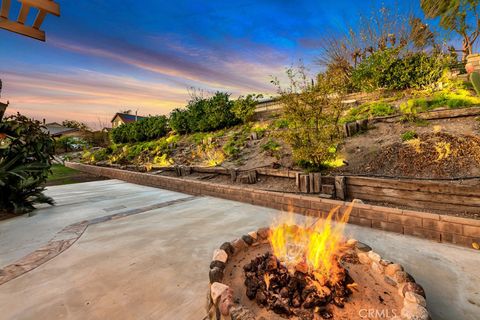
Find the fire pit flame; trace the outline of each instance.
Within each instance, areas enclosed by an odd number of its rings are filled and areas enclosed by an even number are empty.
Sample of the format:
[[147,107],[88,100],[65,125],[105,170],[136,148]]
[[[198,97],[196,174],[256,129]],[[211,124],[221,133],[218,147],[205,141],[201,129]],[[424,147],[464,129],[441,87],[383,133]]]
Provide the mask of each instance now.
[[300,268],[305,268],[304,273],[316,274],[314,281],[321,284],[327,279],[333,284],[339,280],[336,276],[339,272],[338,257],[344,248],[342,243],[345,224],[348,220],[353,207],[351,204],[342,215],[339,211],[340,207],[336,207],[330,211],[325,220],[320,219],[310,226],[308,224],[298,225],[295,221],[294,216],[290,214],[271,227],[269,238],[273,253],[288,269],[292,273]]

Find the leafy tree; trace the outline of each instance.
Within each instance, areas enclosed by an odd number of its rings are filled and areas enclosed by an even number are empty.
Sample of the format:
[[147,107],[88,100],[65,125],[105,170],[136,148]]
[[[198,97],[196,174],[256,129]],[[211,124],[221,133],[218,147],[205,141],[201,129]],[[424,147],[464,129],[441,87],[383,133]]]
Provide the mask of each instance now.
[[468,55],[473,53],[473,47],[480,34],[480,25],[479,8],[480,0],[420,0],[421,7],[425,14],[429,18],[440,18],[440,24],[444,29],[453,31],[459,34],[462,39],[462,44],[463,60]]
[[118,143],[140,142],[152,140],[160,138],[166,135],[168,131],[168,121],[166,116],[157,116],[153,117],[149,117],[132,123],[124,124],[115,128],[111,132],[111,138],[113,142]]
[[91,129],[84,123],[80,122],[76,120],[65,120],[62,122],[62,126],[69,128],[75,128],[81,130],[88,131]]
[[0,124],[0,210],[15,213],[24,213],[33,210],[35,203],[45,203],[54,204],[53,200],[42,193],[44,189],[42,185],[46,180],[50,170],[54,149],[54,140],[49,134],[42,131],[42,127],[39,121],[35,121],[19,114],[5,118]]
[[260,95],[249,94],[246,96],[240,96],[234,103],[232,110],[236,117],[242,121],[242,123],[246,123],[252,120],[255,112],[256,105],[258,104],[258,100],[264,96]]
[[169,121],[169,125],[171,129],[180,134],[183,134],[191,132],[190,131],[188,120],[188,111],[185,109],[175,108],[170,114]]
[[279,92],[283,106],[285,118],[288,122],[288,129],[284,132],[285,138],[292,148],[295,161],[314,167],[321,167],[324,162],[335,158],[336,145],[341,142],[342,136],[339,127],[339,118],[343,108],[341,103],[343,92],[338,90],[338,85],[342,78],[338,79],[333,75],[319,74],[315,83],[308,78],[305,68],[301,66],[296,69],[288,69],[289,86],[285,88],[281,86],[278,80],[273,80]]

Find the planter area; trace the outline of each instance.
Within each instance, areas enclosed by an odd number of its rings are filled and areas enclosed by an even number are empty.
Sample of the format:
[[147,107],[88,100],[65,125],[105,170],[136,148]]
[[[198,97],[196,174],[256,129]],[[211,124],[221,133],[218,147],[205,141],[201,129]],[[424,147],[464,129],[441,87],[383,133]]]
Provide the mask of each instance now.
[[[216,197],[258,205],[295,213],[319,217],[323,217],[334,207],[341,206],[343,211],[346,207],[347,203],[343,201],[322,198],[311,196],[266,191],[254,189],[244,186],[222,185],[209,182],[190,180],[111,168],[88,165],[70,162],[65,162],[66,166],[96,175],[122,180],[133,183],[166,189],[196,195],[203,195]],[[353,224],[429,239],[440,242],[451,243],[472,248],[472,244],[480,242],[480,220],[469,219],[459,217],[385,207],[356,203],[348,222]]]

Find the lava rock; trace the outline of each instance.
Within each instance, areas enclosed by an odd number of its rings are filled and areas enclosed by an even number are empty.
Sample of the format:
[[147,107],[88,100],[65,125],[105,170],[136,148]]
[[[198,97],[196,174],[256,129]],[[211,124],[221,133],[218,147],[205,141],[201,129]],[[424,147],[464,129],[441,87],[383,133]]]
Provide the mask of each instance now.
[[211,269],[209,273],[210,283],[219,282],[221,282],[223,278],[224,274],[223,275],[223,270],[217,267],[215,267]]
[[267,301],[267,298],[264,292],[260,290],[258,291],[257,291],[255,299],[257,303],[261,305],[265,305]]
[[278,314],[290,315],[291,313],[288,303],[288,299],[277,299],[273,305],[272,308],[273,311]]

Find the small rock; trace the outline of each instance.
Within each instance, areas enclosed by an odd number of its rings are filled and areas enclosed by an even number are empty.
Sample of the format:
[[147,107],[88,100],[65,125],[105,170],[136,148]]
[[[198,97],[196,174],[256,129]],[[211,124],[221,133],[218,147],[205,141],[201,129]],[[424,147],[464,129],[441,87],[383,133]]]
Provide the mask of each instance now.
[[217,267],[215,267],[211,269],[209,273],[210,283],[219,282],[221,282],[223,278],[223,270]]
[[385,270],[385,274],[389,276],[393,276],[397,271],[403,271],[403,267],[401,265],[394,263],[395,264],[391,264],[387,266],[386,266]]
[[231,244],[234,249],[234,252],[238,252],[248,247],[244,240],[240,239],[235,239]]
[[224,270],[225,268],[225,263],[221,261],[215,260],[213,260],[210,265],[210,269],[212,269],[216,267],[221,269]]
[[357,245],[358,241],[358,240],[351,238],[352,239],[348,239],[346,243],[347,246],[353,248]]
[[384,276],[384,281],[388,284],[392,286],[397,286],[397,284],[395,280],[389,276],[387,275]]
[[391,264],[392,264],[392,262],[388,260],[382,259],[381,258],[380,263],[381,265],[386,267],[387,266]]
[[407,320],[428,320],[429,316],[428,312],[424,307],[417,304],[408,304],[403,307],[401,311],[401,315],[402,319]]
[[262,239],[267,239],[269,235],[270,229],[268,228],[261,228],[257,230],[257,235]]
[[247,235],[243,235],[242,238],[243,242],[244,240],[246,244],[251,245],[254,243],[254,239],[251,236]]
[[301,262],[299,263],[295,266],[295,270],[304,274],[307,274],[308,272],[308,266],[305,262]]
[[365,264],[370,264],[371,262],[370,258],[368,257],[367,253],[363,252],[359,252],[357,255],[360,262],[360,263]]
[[426,307],[426,299],[422,296],[416,293],[409,291],[405,293],[405,302],[414,303],[415,303],[424,307]]
[[362,252],[368,252],[372,250],[373,249],[369,246],[359,241],[358,241],[356,245],[357,250],[358,250]]
[[368,253],[368,257],[373,261],[379,263],[381,259],[381,256],[379,254],[372,251],[369,251]]
[[384,267],[378,262],[373,261],[371,265],[372,270],[375,272],[379,274],[382,274],[384,271]]
[[394,273],[392,277],[398,283],[402,283],[406,282],[407,277],[408,277],[406,272],[402,271],[399,270]]
[[253,231],[251,232],[250,232],[247,234],[255,240],[257,240],[257,232]]
[[234,253],[234,249],[230,242],[227,242],[223,243],[220,247],[220,249],[224,250],[229,255],[233,255]]
[[229,315],[230,308],[233,306],[233,289],[229,288],[223,292],[220,297],[219,308],[220,311],[222,315],[227,316]]
[[425,292],[423,288],[418,284],[413,282],[407,282],[402,291],[404,297],[407,291],[408,292],[412,292],[422,296],[425,298],[426,298]]
[[210,294],[211,292],[211,297],[214,304],[217,304],[217,301],[219,298],[223,293],[225,291],[229,289],[229,286],[226,285],[222,283],[217,282],[213,282],[215,283],[212,283],[210,289],[211,289]]
[[220,249],[216,249],[214,252],[212,260],[215,261],[215,260],[220,261],[224,263],[228,260],[228,255],[225,250]]
[[231,320],[255,320],[256,318],[254,314],[251,311],[246,308],[242,306],[235,306],[230,309]]

